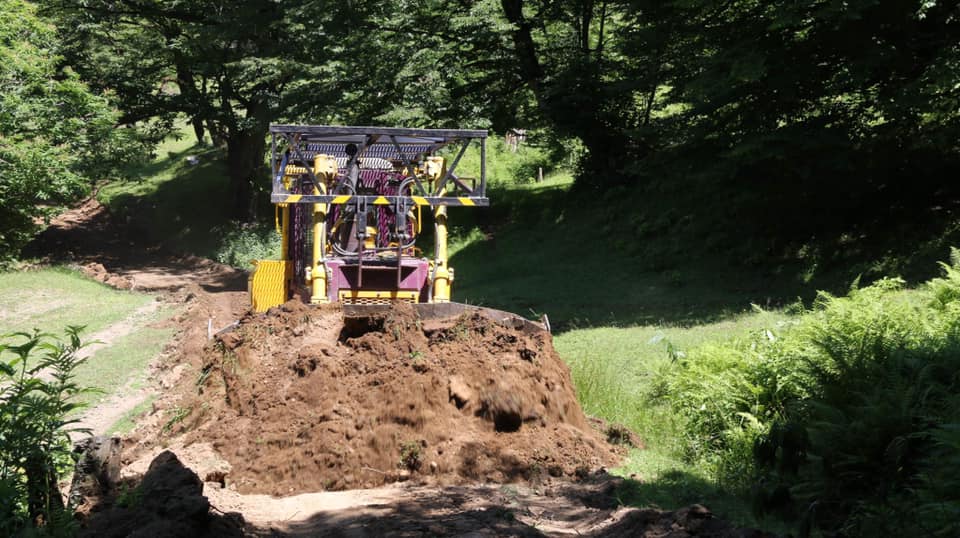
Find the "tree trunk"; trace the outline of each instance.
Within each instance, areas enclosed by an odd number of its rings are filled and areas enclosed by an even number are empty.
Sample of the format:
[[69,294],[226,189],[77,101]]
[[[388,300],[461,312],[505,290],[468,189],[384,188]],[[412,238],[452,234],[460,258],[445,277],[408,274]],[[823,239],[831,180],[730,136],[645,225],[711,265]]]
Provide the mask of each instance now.
[[264,182],[269,182],[264,165],[264,156],[266,149],[266,141],[267,127],[262,127],[228,134],[227,143],[227,159],[231,205],[231,216],[242,222],[251,222],[256,216],[255,185]]
[[199,145],[204,145],[204,128],[202,119],[198,116],[194,116],[191,120],[192,125],[194,130],[195,136]]
[[[595,187],[620,181],[620,162],[623,152],[623,138],[613,131],[611,126],[602,120],[595,108],[583,107],[573,111],[562,105],[563,97],[552,91],[558,88],[547,88],[544,72],[532,34],[532,23],[523,15],[523,0],[500,0],[505,17],[513,27],[511,33],[522,79],[534,94],[538,107],[548,121],[552,123],[559,133],[578,137],[588,149],[586,168],[595,176],[587,183]],[[590,24],[594,2],[584,2],[583,6],[590,6],[590,15],[583,11],[583,23]],[[587,29],[580,38],[585,40],[589,33]]]
[[521,76],[534,93],[539,103],[543,107],[541,85],[543,73],[537,54],[536,47],[531,32],[532,24],[523,16],[523,0],[500,0],[507,20],[513,25],[512,36],[520,67]]

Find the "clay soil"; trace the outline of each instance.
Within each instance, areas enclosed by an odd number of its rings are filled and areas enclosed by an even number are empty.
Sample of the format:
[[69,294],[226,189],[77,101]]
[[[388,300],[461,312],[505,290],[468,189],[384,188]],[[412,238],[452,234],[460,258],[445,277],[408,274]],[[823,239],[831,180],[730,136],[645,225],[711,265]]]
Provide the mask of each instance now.
[[401,480],[435,484],[530,481],[550,477],[583,476],[618,461],[617,451],[588,422],[577,402],[569,371],[553,349],[549,333],[541,329],[508,327],[476,313],[438,322],[420,320],[411,306],[398,307],[381,316],[344,320],[339,308],[307,306],[295,300],[262,314],[249,314],[207,347],[195,395],[179,404],[189,412],[175,428],[190,441],[208,441],[233,467],[228,477],[240,492],[280,495],[315,491],[377,486]]

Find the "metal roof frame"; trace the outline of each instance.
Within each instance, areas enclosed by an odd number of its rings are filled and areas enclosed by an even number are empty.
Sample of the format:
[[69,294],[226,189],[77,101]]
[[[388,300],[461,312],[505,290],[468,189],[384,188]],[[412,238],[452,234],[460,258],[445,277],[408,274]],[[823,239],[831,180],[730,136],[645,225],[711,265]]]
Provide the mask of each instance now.
[[[488,135],[486,130],[398,128],[394,127],[298,125],[270,124],[273,180],[271,202],[277,203],[384,204],[403,206],[410,204],[436,206],[449,205],[486,206],[490,203],[486,195],[486,139]],[[348,175],[353,168],[359,169],[359,161],[367,150],[374,147],[394,146],[397,156],[416,183],[410,196],[371,196],[336,193],[320,195],[292,194],[283,187],[282,176],[286,163],[302,166],[315,183],[310,157],[316,153],[306,151],[307,144],[339,145],[356,144],[358,151],[347,163]],[[413,172],[413,159],[419,155],[428,155],[446,146],[460,144],[454,159],[448,163],[446,172],[432,191],[427,190]],[[467,148],[475,139],[479,142],[481,156],[480,185],[469,186],[454,173]],[[424,148],[409,156],[404,152],[404,148]],[[283,159],[278,158],[278,148],[284,151]]]

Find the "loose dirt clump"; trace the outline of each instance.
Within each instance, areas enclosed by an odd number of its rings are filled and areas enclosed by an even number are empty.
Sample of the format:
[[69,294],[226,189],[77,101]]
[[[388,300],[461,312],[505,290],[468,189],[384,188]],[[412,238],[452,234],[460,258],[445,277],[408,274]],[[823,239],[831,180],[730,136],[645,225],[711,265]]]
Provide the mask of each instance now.
[[616,463],[618,450],[592,429],[577,402],[569,371],[553,349],[549,333],[538,329],[507,327],[476,313],[441,322],[420,320],[411,306],[394,308],[384,316],[344,320],[338,307],[314,307],[292,301],[261,315],[249,314],[209,345],[191,396],[181,400],[176,423],[167,426],[171,434],[185,434],[185,442],[210,442],[233,468],[224,481],[242,492],[281,495],[314,491],[372,487],[400,480],[445,484],[482,481],[505,482],[583,475],[592,469]]

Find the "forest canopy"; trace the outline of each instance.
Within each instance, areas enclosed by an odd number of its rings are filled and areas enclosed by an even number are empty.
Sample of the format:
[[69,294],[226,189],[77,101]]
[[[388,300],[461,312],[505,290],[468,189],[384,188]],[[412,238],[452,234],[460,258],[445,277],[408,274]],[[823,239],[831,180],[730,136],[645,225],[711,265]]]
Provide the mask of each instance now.
[[[915,0],[790,0],[646,0],[614,1],[448,0],[327,2],[255,0],[235,5],[212,0],[41,0],[34,6],[7,0],[3,9],[43,13],[44,40],[56,40],[57,56],[48,58],[58,84],[88,85],[93,95],[106,95],[120,112],[110,120],[115,126],[171,127],[174,117],[187,117],[197,138],[225,148],[234,217],[250,219],[263,188],[266,131],[270,122],[293,122],[487,128],[501,133],[511,128],[527,129],[557,157],[582,147],[576,188],[624,199],[656,196],[668,201],[676,224],[712,229],[744,228],[769,237],[760,248],[776,255],[810,241],[878,237],[903,219],[924,223],[952,214],[958,192],[953,179],[960,170],[960,2]],[[31,39],[7,38],[3,54],[12,54],[11,42]]]

